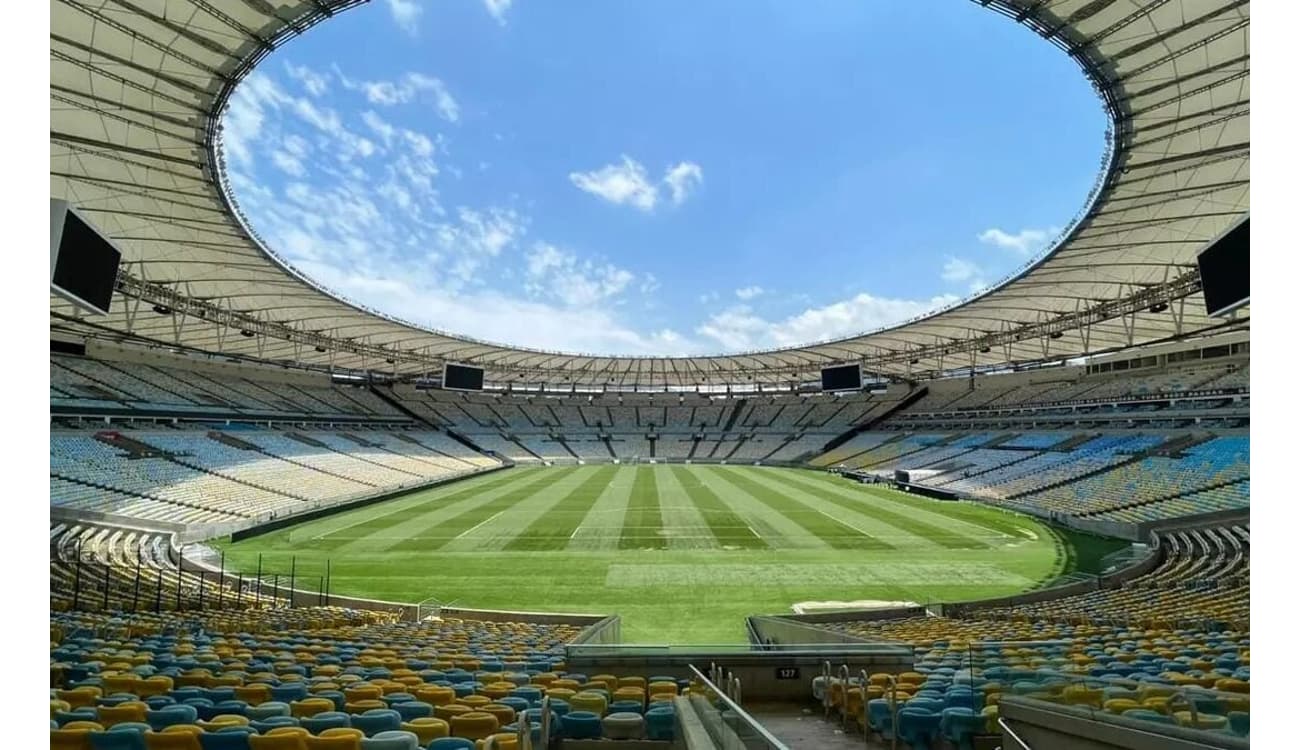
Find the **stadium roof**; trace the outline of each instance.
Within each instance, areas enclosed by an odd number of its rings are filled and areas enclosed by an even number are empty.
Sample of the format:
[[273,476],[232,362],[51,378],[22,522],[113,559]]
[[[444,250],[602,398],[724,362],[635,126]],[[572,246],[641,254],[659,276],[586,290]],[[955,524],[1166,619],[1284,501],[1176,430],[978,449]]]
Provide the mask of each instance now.
[[[238,81],[280,44],[364,0],[51,0],[51,194],[70,201],[121,246],[125,258],[111,315],[89,318],[51,294],[51,326],[86,334],[309,366],[415,375],[440,371],[445,360],[484,366],[495,382],[643,385],[786,383],[814,377],[823,365],[860,361],[867,372],[896,376],[1071,356],[1187,336],[1226,324],[1205,316],[1195,258],[1202,245],[1249,211],[1249,4],[1244,0],[974,0],[1033,29],[1079,63],[1109,110],[1113,137],[1090,202],[1047,254],[988,292],[946,309],[883,330],[799,347],[731,355],[687,357],[604,356],[548,352],[488,343],[407,323],[341,299],[283,264],[247,228],[222,178],[219,117]],[[1229,325],[1249,325],[1247,310]]]

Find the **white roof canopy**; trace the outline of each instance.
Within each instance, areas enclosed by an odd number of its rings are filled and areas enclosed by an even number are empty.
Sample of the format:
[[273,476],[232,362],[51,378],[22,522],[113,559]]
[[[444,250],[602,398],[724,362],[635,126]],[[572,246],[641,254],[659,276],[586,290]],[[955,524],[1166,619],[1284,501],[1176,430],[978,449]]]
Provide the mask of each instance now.
[[[783,383],[815,377],[821,366],[860,361],[867,371],[892,376],[1076,355],[1186,336],[1225,324],[1205,316],[1194,259],[1203,245],[1249,210],[1249,3],[1241,0],[975,0],[1030,27],[1080,63],[1104,100],[1112,118],[1113,144],[1090,205],[1044,258],[990,291],[951,308],[890,328],[829,342],[737,355],[690,357],[591,356],[496,345],[403,322],[341,299],[282,265],[246,228],[220,179],[218,117],[239,80],[281,42],[356,4],[355,0],[51,0],[51,193],[72,203],[121,246],[125,260],[112,315],[89,319],[52,294],[51,326],[88,334],[303,365],[413,375],[439,371],[444,360],[483,366],[494,382],[656,385]],[[1248,325],[1248,312],[1233,325]]]

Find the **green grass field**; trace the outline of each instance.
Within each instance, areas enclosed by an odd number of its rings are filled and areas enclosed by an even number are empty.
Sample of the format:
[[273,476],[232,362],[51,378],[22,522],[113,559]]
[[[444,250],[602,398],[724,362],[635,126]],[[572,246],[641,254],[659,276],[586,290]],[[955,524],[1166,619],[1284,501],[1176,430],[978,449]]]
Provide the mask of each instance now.
[[796,602],[864,600],[951,601],[1005,595],[1033,588],[1060,574],[1074,557],[1070,541],[1033,519],[974,504],[935,501],[880,487],[864,486],[821,472],[766,467],[609,465],[515,468],[435,488],[225,545],[228,565],[251,574],[261,553],[264,569],[287,572],[295,555],[298,580],[313,587],[330,559],[333,592],[413,603],[431,597],[469,607],[620,614],[625,641],[647,643],[723,643],[744,640],[744,615],[788,612]]

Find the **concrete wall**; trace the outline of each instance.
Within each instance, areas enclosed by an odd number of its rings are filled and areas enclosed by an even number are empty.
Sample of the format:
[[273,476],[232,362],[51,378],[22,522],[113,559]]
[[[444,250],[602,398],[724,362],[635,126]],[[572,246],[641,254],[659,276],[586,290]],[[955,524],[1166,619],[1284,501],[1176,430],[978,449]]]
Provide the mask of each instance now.
[[1053,750],[1202,750],[1209,748],[1224,750],[1248,750],[1249,741],[1218,732],[1197,731],[1166,725],[1158,725],[1103,712],[1026,700],[1015,696],[1006,696],[1000,704],[1000,715],[1011,731],[1003,731],[1003,748],[1020,748],[1024,744],[1031,748],[1049,748]]

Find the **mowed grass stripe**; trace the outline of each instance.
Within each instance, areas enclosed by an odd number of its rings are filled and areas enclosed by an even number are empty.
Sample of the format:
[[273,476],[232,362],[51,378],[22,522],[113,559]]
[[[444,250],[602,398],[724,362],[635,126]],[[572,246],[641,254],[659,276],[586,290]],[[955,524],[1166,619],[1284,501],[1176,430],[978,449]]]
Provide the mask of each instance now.
[[958,533],[970,535],[978,530],[989,530],[1013,540],[1022,540],[1034,533],[1026,528],[1026,519],[1003,510],[968,502],[939,501],[911,495],[893,489],[855,483],[846,485],[842,478],[824,473],[797,471],[786,474],[791,480],[817,482],[842,496],[859,496],[863,494],[882,499],[913,512],[942,520]]
[[638,467],[634,480],[630,499],[624,520],[624,524],[619,543],[619,549],[642,549],[646,548],[663,549],[667,548],[667,541],[662,534],[662,520],[657,485],[653,471]]
[[327,528],[324,532],[312,537],[312,544],[325,549],[335,549],[360,539],[405,524],[434,510],[488,493],[528,479],[537,469],[501,469],[487,476],[465,480],[443,487],[436,487],[429,490],[376,505],[345,512],[298,528],[306,531]]
[[727,506],[722,501],[710,488],[697,481],[687,470],[679,466],[668,466],[670,471],[675,479],[698,509],[708,527],[720,545],[756,549],[770,548],[768,544],[741,518]]
[[557,478],[549,472],[540,470],[531,481],[521,482],[493,500],[468,508],[444,519],[430,530],[435,533],[414,535],[388,547],[394,551],[430,551],[440,549],[460,535],[500,513],[509,509],[531,496],[536,489],[555,482]]
[[822,539],[836,549],[889,550],[893,546],[823,513],[818,509],[782,494],[774,487],[754,481],[743,473],[732,468],[712,468],[708,469],[736,488],[758,501],[779,512],[812,534]]
[[611,465],[599,469],[562,498],[505,546],[504,550],[533,551],[560,550],[566,547],[571,537],[617,472],[617,467]]
[[[1005,511],[990,516],[988,507],[980,507],[967,502],[947,502],[944,507],[946,516],[1019,540],[1027,538],[1025,524],[1015,522],[1016,518]],[[902,506],[917,507],[918,501],[892,492],[888,493],[874,491],[869,488],[863,488],[863,491]]]
[[[784,474],[771,474],[775,481],[813,494],[830,504],[865,514],[910,533],[930,540],[936,544],[949,549],[989,549],[990,545],[984,541],[961,533],[952,529],[923,521],[915,517],[892,511],[879,502],[867,502],[865,498],[861,500],[849,499],[835,493],[829,488],[822,488],[809,483],[801,482]],[[871,494],[872,499],[881,499],[879,495]]]

